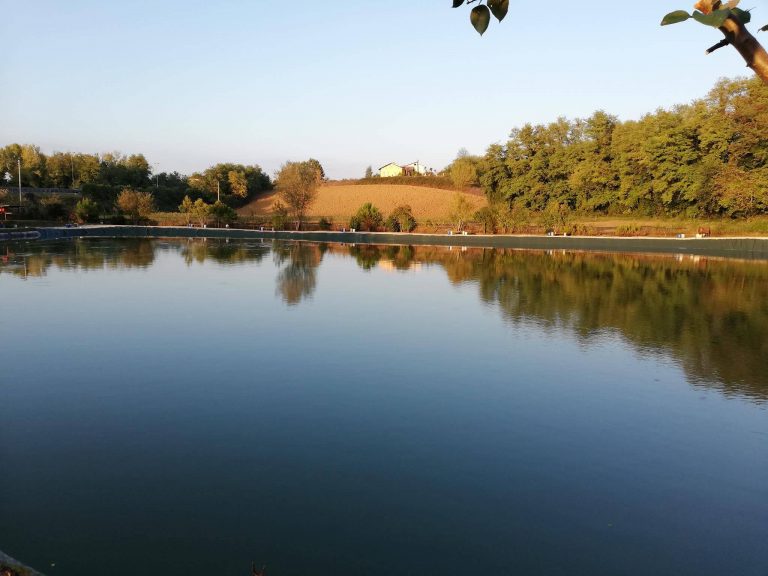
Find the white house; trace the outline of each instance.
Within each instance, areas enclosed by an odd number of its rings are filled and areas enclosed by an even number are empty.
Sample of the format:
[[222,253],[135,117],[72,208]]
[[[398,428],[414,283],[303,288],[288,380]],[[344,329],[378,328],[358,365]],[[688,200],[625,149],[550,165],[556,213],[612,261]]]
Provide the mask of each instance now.
[[379,175],[383,178],[387,177],[406,176],[423,175],[428,174],[428,169],[418,161],[401,166],[393,162],[379,168]]

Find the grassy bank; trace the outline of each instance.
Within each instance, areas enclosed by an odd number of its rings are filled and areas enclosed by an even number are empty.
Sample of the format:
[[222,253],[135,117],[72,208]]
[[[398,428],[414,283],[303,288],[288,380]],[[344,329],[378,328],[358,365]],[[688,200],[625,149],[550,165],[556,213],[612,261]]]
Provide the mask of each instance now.
[[[310,219],[328,218],[341,227],[348,226],[349,219],[364,203],[371,202],[386,216],[396,207],[405,204],[411,206],[414,215],[420,223],[433,222],[447,222],[456,191],[422,186],[389,184],[330,184],[322,185],[308,213]],[[274,192],[266,193],[237,211],[240,216],[246,218],[268,218],[279,195]],[[486,205],[485,197],[461,191],[474,210]]]
[[[700,228],[709,229],[712,237],[768,237],[768,216],[758,217],[745,220],[719,219],[650,218],[597,216],[575,218],[568,225],[570,235],[579,236],[626,237],[674,237],[680,234],[693,237]],[[417,216],[418,224],[415,232],[443,234],[454,228],[446,214],[437,216],[421,217]],[[238,221],[231,227],[252,229],[264,226],[271,227],[269,210],[261,210],[256,213],[249,213],[244,210],[239,213]],[[151,219],[160,226],[186,226],[186,218],[181,213],[155,213]],[[529,222],[516,229],[514,234],[525,234],[542,235],[547,232],[535,214]],[[341,230],[349,226],[349,215],[330,216],[332,223],[332,230]],[[309,215],[308,224],[304,227],[309,230],[319,230],[319,217],[329,217],[325,214]],[[466,227],[471,234],[480,234],[485,232],[480,224],[471,222]]]

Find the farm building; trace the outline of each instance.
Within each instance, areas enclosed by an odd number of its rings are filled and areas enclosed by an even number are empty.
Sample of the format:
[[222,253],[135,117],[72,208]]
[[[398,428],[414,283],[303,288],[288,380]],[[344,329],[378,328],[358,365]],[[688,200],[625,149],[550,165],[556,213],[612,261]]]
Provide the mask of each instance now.
[[401,176],[403,173],[403,167],[393,162],[379,168],[379,173],[382,178],[388,177],[392,177]]
[[379,168],[379,173],[382,178],[401,176],[405,176],[424,175],[428,173],[428,169],[417,161],[402,166],[392,162]]

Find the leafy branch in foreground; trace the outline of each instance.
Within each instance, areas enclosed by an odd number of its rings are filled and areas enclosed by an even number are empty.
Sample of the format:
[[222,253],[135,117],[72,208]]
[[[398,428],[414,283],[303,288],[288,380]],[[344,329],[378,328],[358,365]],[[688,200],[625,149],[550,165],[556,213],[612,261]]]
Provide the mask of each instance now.
[[[479,34],[484,34],[490,23],[492,13],[500,23],[507,14],[509,7],[509,0],[487,0],[485,5],[481,4],[481,0],[466,0],[467,6],[478,1],[478,5],[473,8],[470,13],[470,20],[472,25]],[[457,0],[453,0],[452,7],[457,8],[464,4],[465,0]]]
[[[730,0],[724,4],[721,0],[700,0],[695,5],[692,13],[682,10],[677,10],[669,13],[661,21],[662,26],[680,23],[692,19],[704,25],[717,28],[722,32],[725,38],[705,51],[709,54],[728,45],[732,45],[741,55],[748,65],[764,82],[768,84],[768,53],[747,29],[746,25],[751,22],[752,16],[750,11],[738,8],[739,0]],[[764,26],[760,31],[768,30],[768,26]]]
[[[731,45],[741,54],[747,65],[768,85],[768,53],[745,26],[751,22],[751,12],[737,7],[740,0],[729,0],[724,3],[720,0],[699,0],[694,6],[694,11],[690,13],[684,10],[676,10],[667,14],[661,21],[662,26],[674,24],[693,19],[704,25],[717,28],[724,34],[725,38],[708,49],[705,53],[709,54],[722,47]],[[500,23],[509,12],[509,0],[485,0],[485,4],[480,0],[452,0],[452,8],[458,8],[463,5],[478,4],[470,11],[470,22],[477,32],[483,36],[489,26],[492,14]],[[768,31],[768,24],[758,31]]]

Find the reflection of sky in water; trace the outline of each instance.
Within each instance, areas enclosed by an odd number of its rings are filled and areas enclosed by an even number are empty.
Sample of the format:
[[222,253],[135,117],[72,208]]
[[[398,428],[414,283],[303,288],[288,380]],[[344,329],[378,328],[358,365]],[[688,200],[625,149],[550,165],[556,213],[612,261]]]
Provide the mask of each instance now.
[[[0,457],[7,465],[0,500],[0,516],[20,519],[16,525],[0,527],[0,540],[9,552],[44,568],[54,559],[60,574],[134,574],[124,558],[137,553],[168,575],[215,569],[227,574],[245,573],[252,558],[271,565],[275,574],[307,574],[330,567],[340,574],[444,573],[460,567],[472,573],[605,574],[761,574],[768,562],[764,544],[768,533],[768,422],[766,406],[748,394],[687,375],[678,348],[635,344],[613,326],[575,332],[568,317],[557,323],[530,313],[516,320],[501,314],[500,304],[481,300],[472,274],[446,282],[446,266],[433,260],[417,269],[393,274],[389,267],[360,268],[370,254],[274,252],[233,264],[209,258],[187,262],[184,246],[170,242],[155,250],[151,265],[96,270],[50,267],[43,278],[1,275],[5,367],[1,381]],[[313,290],[296,301],[286,301],[280,271],[298,262],[311,269]]]

